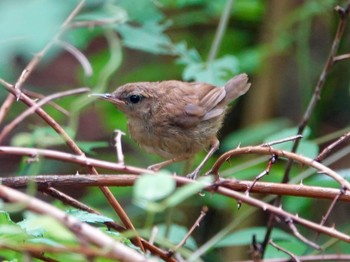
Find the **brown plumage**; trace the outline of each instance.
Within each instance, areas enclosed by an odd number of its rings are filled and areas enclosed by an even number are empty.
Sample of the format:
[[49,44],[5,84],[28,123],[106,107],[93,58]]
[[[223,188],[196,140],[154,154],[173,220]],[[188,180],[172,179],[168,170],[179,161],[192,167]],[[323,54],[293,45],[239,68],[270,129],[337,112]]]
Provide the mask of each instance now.
[[247,92],[250,86],[247,75],[242,74],[233,78],[226,83],[224,87],[218,87],[204,83],[190,83],[172,80],[160,82],[140,82],[127,84],[118,88],[111,94],[98,95],[103,99],[114,103],[119,110],[125,113],[128,119],[128,127],[132,138],[142,147],[148,152],[159,155],[169,160],[156,165],[152,166],[153,169],[158,169],[170,163],[192,158],[199,151],[211,147],[211,149],[201,165],[195,171],[194,177],[204,163],[218,147],[219,143],[216,137],[218,131],[222,125],[223,119],[229,103],[233,100]]

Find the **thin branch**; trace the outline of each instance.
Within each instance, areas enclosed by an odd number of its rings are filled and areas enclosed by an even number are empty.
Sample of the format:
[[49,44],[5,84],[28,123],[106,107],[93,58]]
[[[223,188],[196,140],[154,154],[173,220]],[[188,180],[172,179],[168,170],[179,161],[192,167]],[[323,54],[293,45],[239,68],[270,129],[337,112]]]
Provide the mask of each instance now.
[[[36,183],[40,190],[45,192],[48,185],[55,187],[70,187],[76,185],[83,187],[102,186],[116,186],[120,187],[133,186],[136,179],[139,178],[139,175],[122,174],[114,175],[110,174],[106,175],[102,174],[96,175],[83,174],[75,175],[59,174],[61,175],[24,176],[6,177],[0,178],[0,184],[2,184],[14,188],[23,188],[32,183]],[[219,182],[219,185],[228,189],[243,192],[252,187],[250,192],[269,195],[283,195],[324,199],[328,199],[332,200],[338,196],[340,201],[350,202],[350,191],[347,191],[343,194],[339,194],[339,189],[313,186],[307,186],[302,184],[296,185],[265,182],[256,182],[252,188],[253,181],[241,181],[234,179],[226,179]],[[64,202],[67,204],[89,212],[94,213],[93,211],[89,210],[85,207],[81,207],[71,202]],[[54,197],[61,200],[58,196],[54,195]],[[177,177],[173,178],[177,181]]]
[[1,123],[4,119],[11,106],[15,100],[15,96],[11,95],[13,94],[8,94],[0,109],[0,125]]
[[76,155],[58,151],[54,150],[42,149],[29,148],[21,147],[16,147],[0,146],[0,154],[10,154],[26,156],[34,157],[38,157],[42,156],[48,158],[62,161],[67,162],[79,164],[88,167],[96,167],[132,174],[150,173],[154,173],[153,171],[146,169],[129,166],[124,165],[96,159],[87,157],[84,155]]
[[350,139],[350,132],[349,132],[345,134],[337,140],[331,144],[326,147],[315,159],[315,161],[322,162],[327,156],[331,154],[333,150]]
[[136,251],[116,241],[101,231],[87,224],[86,224],[67,214],[55,207],[40,200],[15,190],[2,185],[0,185],[0,198],[11,203],[18,203],[23,204],[30,210],[37,213],[47,215],[56,219],[72,231],[76,235],[83,239],[88,243],[94,244],[102,249],[106,249],[109,250],[110,254],[123,261],[147,261],[146,258]]
[[61,40],[57,40],[56,43],[57,44],[62,47],[67,51],[74,57],[76,58],[79,63],[80,63],[84,71],[86,76],[89,77],[93,74],[93,70],[91,65],[89,61],[83,53],[78,49],[72,45],[68,43]]
[[312,247],[318,250],[321,250],[321,247],[315,243],[303,236],[296,227],[294,223],[293,219],[289,218],[285,220],[287,221],[286,222],[289,227],[293,233],[295,237],[302,241],[303,242],[311,247]]
[[212,63],[217,55],[223,36],[228,24],[233,4],[233,0],[227,0],[223,13],[220,18],[219,24],[217,29],[213,43],[209,52],[208,60],[208,64]]
[[[37,108],[36,112],[39,116],[61,136],[66,143],[75,153],[79,155],[78,158],[82,159],[86,158],[83,152],[77,145],[74,141],[60,125],[48,114],[41,108]],[[122,207],[110,190],[106,187],[100,187],[100,189],[106,198],[126,227],[136,233],[135,227],[133,225],[131,221]],[[22,92],[19,99],[27,105],[30,106],[34,106],[36,103]],[[4,80],[0,79],[0,83],[2,83],[6,89],[14,95],[18,94],[13,86],[9,84]],[[93,174],[99,174],[94,167],[87,165],[89,170]],[[142,244],[139,238],[137,236],[136,241],[143,250]],[[36,155],[35,151],[33,155]]]
[[27,117],[32,114],[39,108],[50,101],[55,99],[76,94],[87,92],[91,89],[87,88],[77,88],[79,89],[75,89],[57,93],[48,96],[39,101],[39,102],[35,103],[30,107],[19,115],[10,123],[6,125],[0,133],[0,144],[6,136],[19,124]]
[[270,245],[274,247],[278,250],[290,256],[292,260],[296,262],[300,262],[301,260],[295,255],[286,249],[283,248],[275,243],[270,239],[269,242]]
[[122,135],[125,135],[125,133],[119,130],[115,130],[114,132],[115,138],[115,143],[114,145],[116,149],[116,152],[119,165],[120,164],[124,164],[124,156],[122,148],[122,143],[121,141]]
[[268,147],[256,146],[247,146],[249,147],[237,148],[229,151],[220,156],[214,164],[211,170],[207,173],[218,175],[219,168],[221,167],[224,162],[233,157],[238,155],[245,154],[265,154],[269,155],[273,154],[278,156],[280,158],[286,158],[290,161],[292,160],[300,163],[307,166],[312,167],[319,171],[319,172],[331,177],[335,180],[339,182],[344,189],[350,189],[350,182],[345,179],[337,173],[331,169],[318,162],[314,161],[314,160],[301,155],[295,153],[282,150],[279,150]]
[[195,222],[185,236],[178,244],[173,250],[172,252],[174,253],[185,244],[188,239],[196,228],[199,227],[200,223],[205,216],[208,211],[208,209],[207,207],[203,207],[199,216]]
[[[339,45],[344,33],[346,24],[348,18],[350,6],[350,1],[348,1],[345,9],[338,6],[334,9],[338,12],[339,20],[336,33],[327,59],[325,63],[322,71],[306,110],[298,126],[298,130],[297,135],[302,135],[305,128],[310,119],[315,107],[317,103],[320,99],[321,92],[324,86],[325,81],[327,76],[334,64],[334,59],[336,56],[338,51]],[[263,247],[262,251],[264,255],[269,240],[271,235],[274,221],[273,214],[271,214],[268,222],[267,229],[263,243]],[[285,169],[285,172],[281,183],[288,183],[289,179],[289,175],[293,164],[293,160],[289,159]],[[295,140],[292,148],[292,152],[296,152],[299,146],[300,140]],[[281,198],[277,198],[274,205],[279,206],[281,202]]]
[[333,60],[334,63],[338,62],[342,60],[348,59],[350,58],[350,54],[342,54],[344,55],[339,55],[334,57]]

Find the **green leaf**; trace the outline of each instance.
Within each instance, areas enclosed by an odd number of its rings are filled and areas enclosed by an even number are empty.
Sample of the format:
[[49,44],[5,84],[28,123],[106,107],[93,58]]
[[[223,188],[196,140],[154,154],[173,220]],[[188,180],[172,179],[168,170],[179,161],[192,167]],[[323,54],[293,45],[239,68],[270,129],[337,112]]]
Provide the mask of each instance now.
[[[244,230],[239,230],[227,236],[214,245],[215,248],[222,247],[237,246],[246,245],[250,245],[252,242],[253,235],[255,235],[258,242],[262,242],[264,238],[266,232],[266,228],[264,227],[250,227],[252,228],[242,229]],[[274,229],[271,238],[275,241],[279,240],[290,241],[294,239],[294,237],[287,233],[279,229]]]
[[173,207],[184,201],[186,199],[198,193],[209,184],[213,182],[213,177],[211,176],[204,176],[206,177],[201,177],[192,183],[190,183],[178,189],[169,197],[164,201],[164,204],[168,207]]
[[122,8],[127,11],[129,18],[140,23],[143,23],[149,21],[158,21],[163,20],[164,16],[154,4],[154,2],[149,0],[137,0],[137,2],[128,0],[117,0],[117,4]]
[[172,54],[172,48],[171,50],[172,43],[169,37],[162,32],[169,26],[169,23],[164,24],[160,24],[154,21],[151,21],[146,23],[141,26],[137,27],[127,24],[117,25],[116,30],[122,35],[123,43],[124,45],[130,48],[152,53],[157,54]]
[[26,233],[22,228],[12,221],[8,213],[4,211],[0,211],[0,243],[2,242],[9,243],[7,242],[12,241],[16,242],[19,241],[23,241],[29,238],[28,234],[26,234]]
[[231,55],[227,55],[223,57],[215,60],[211,64],[205,63],[189,63],[185,68],[183,75],[183,79],[187,81],[205,82],[208,83],[219,86],[223,86],[226,82],[229,79],[239,72],[239,62],[237,58]]
[[66,210],[66,213],[74,217],[82,222],[92,223],[96,223],[113,222],[113,219],[110,218],[102,215],[90,213],[82,210],[72,209],[68,209],[70,210]]
[[26,212],[26,218],[22,221],[18,223],[19,226],[27,232],[27,233],[36,237],[40,237],[51,238],[55,240],[66,241],[75,241],[76,239],[74,234],[64,226],[60,222],[53,218],[45,215],[38,215],[30,212]]
[[159,201],[163,199],[174,191],[176,184],[170,173],[163,171],[155,174],[145,174],[140,176],[136,181],[134,186],[133,195],[134,202],[143,208],[147,207],[150,203]]

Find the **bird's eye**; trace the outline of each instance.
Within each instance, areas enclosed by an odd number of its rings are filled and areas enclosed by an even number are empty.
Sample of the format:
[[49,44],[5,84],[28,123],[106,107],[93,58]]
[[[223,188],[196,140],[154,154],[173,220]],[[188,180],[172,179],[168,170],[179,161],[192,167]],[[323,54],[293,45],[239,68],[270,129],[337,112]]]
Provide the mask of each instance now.
[[140,95],[130,95],[128,98],[129,102],[133,103],[131,104],[136,104],[140,102],[142,98],[142,96]]

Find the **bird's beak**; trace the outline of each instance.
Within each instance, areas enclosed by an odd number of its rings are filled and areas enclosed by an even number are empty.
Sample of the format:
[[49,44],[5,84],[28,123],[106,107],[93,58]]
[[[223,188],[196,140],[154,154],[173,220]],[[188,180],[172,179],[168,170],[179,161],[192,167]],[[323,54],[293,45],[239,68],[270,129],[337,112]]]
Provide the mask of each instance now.
[[105,94],[90,94],[89,97],[94,96],[98,97],[100,99],[111,102],[112,103],[118,105],[124,105],[125,103],[125,102],[117,98],[112,94],[107,93]]

